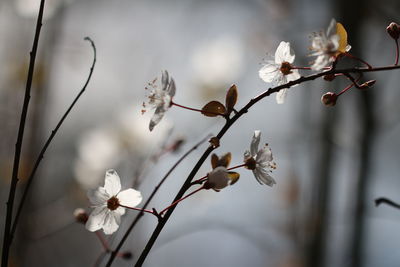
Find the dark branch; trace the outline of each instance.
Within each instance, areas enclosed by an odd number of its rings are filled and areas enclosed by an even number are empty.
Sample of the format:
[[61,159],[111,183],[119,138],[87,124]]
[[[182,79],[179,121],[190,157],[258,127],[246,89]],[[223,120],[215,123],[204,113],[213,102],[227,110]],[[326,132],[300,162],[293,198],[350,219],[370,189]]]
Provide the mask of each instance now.
[[89,41],[93,49],[93,60],[88,77],[83,87],[73,101],[53,130],[47,140],[39,154],[38,158],[37,158],[33,168],[28,178],[26,187],[25,188],[13,222],[12,227],[10,234],[10,243],[11,243],[16,230],[20,215],[24,205],[29,191],[32,183],[35,177],[36,172],[41,162],[48,147],[57,133],[59,129],[68,115],[86,89],[93,73],[94,68],[96,61],[96,48],[94,43],[89,37],[85,37],[84,40]]
[[378,206],[383,203],[398,209],[400,209],[400,204],[396,203],[393,201],[387,198],[382,197],[380,198],[375,199],[375,205]]
[[2,267],[8,267],[8,262],[9,254],[11,243],[10,232],[12,220],[13,207],[18,180],[18,175],[21,152],[26,120],[30,98],[34,69],[38,45],[41,28],[44,9],[45,0],[41,0],[38,15],[34,39],[31,52],[30,53],[30,60],[23,104],[19,127],[15,149],[14,161],[13,166],[11,182],[8,200],[7,203],[7,210],[5,218],[5,224],[3,240],[2,261]]

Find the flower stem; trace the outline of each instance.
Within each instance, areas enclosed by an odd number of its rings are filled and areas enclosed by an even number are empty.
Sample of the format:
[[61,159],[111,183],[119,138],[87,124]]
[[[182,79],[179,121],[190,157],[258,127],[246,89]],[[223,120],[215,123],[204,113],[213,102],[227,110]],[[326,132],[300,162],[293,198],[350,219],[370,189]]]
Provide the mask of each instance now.
[[372,66],[368,63],[360,58],[357,57],[347,52],[343,54],[348,57],[359,61],[366,65],[369,69],[372,69]]
[[101,233],[100,231],[96,231],[95,233],[98,238],[100,241],[105,251],[105,252],[109,252],[110,250],[109,246],[107,241]]
[[141,212],[149,213],[155,215],[157,215],[151,210],[150,210],[139,208],[131,207],[120,204],[118,205],[121,207],[122,207],[132,210],[140,211]]
[[338,97],[342,94],[346,92],[348,90],[354,86],[353,82],[352,84],[350,84],[346,87],[339,93],[337,94],[337,98]]
[[396,47],[396,57],[395,64],[397,67],[399,60],[399,46],[398,39],[395,39]]
[[[171,106],[173,105],[181,108],[197,112],[199,112],[203,114],[203,111],[202,110],[193,108],[178,104],[172,101],[171,102]],[[206,112],[208,113],[216,115],[223,116],[223,114],[209,111]]]
[[161,215],[166,211],[173,207],[182,201],[196,193],[204,189],[204,186],[203,186],[199,188],[185,196],[180,199],[179,199],[175,201],[169,206],[162,210],[159,214]]
[[[208,175],[207,175],[205,176],[204,176],[192,182],[192,184],[200,184],[207,179]],[[231,170],[239,168],[244,167],[247,165],[245,164],[240,164],[242,165],[238,165],[227,169],[227,170]]]
[[[291,69],[307,70],[312,70],[312,68],[310,67],[305,67],[291,66]],[[331,69],[331,67],[324,67],[323,70],[327,70]]]
[[244,167],[246,166],[245,162],[244,164],[238,165],[227,169],[227,170],[231,170],[239,168]]

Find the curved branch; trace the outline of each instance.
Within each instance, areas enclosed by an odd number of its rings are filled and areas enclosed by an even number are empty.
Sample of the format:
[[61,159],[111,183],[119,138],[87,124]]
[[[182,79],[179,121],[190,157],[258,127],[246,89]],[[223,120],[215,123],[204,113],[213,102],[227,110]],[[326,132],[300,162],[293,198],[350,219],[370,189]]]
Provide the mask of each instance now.
[[93,49],[94,56],[93,60],[88,77],[83,87],[80,91],[55,127],[52,131],[46,142],[41,150],[32,170],[28,178],[26,187],[25,188],[13,222],[12,227],[10,234],[10,243],[11,243],[16,230],[20,215],[25,203],[28,192],[35,177],[36,172],[41,162],[48,147],[57,133],[64,121],[67,117],[74,106],[86,89],[88,85],[92,75],[96,61],[96,48],[94,43],[89,37],[85,37],[84,40],[89,41]]

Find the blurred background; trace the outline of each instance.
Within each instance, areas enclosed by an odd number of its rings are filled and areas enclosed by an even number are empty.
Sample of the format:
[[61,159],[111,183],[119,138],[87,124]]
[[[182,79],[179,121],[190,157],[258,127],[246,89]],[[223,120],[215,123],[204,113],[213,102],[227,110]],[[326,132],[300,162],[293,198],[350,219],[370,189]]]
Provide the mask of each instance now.
[[[100,241],[82,225],[74,222],[73,212],[78,206],[90,211],[86,190],[104,185],[104,172],[112,167],[120,174],[124,188],[133,186],[142,192],[145,199],[168,170],[183,153],[208,134],[216,134],[225,121],[220,118],[209,118],[173,106],[152,133],[147,130],[152,111],[141,116],[142,102],[146,101],[144,88],[166,68],[177,83],[176,103],[200,108],[210,100],[224,101],[225,92],[233,82],[239,89],[238,109],[268,87],[257,75],[265,57],[273,55],[280,41],[290,41],[296,54],[295,65],[308,66],[312,58],[308,57],[309,37],[312,32],[325,30],[333,17],[342,22],[348,32],[353,54],[376,66],[394,64],[395,45],[384,29],[392,21],[400,22],[400,2],[393,0],[370,1],[270,0],[156,0],[148,1],[114,0],[47,0],[37,60],[21,166],[18,199],[34,162],[47,137],[86,80],[92,60],[92,49],[82,38],[89,35],[97,45],[97,64],[90,84],[47,151],[26,205],[12,249],[11,266],[94,266],[102,251]],[[313,266],[399,266],[400,211],[384,205],[375,208],[374,199],[384,196],[400,202],[399,157],[399,74],[394,71],[368,74],[365,79],[377,79],[376,85],[368,91],[351,90],[342,97],[334,108],[323,107],[319,99],[327,91],[338,92],[347,85],[345,81],[326,82],[322,80],[307,83],[290,90],[285,105],[276,104],[274,95],[260,102],[235,124],[223,139],[216,153],[233,152],[232,166],[242,163],[243,153],[249,146],[254,129],[262,130],[262,141],[270,144],[278,167],[273,175],[278,184],[272,188],[259,185],[250,171],[243,169],[238,183],[220,192],[203,191],[185,201],[177,208],[158,239],[144,266],[269,266],[290,267]],[[4,204],[8,196],[14,150],[39,0],[1,0],[0,5],[0,121],[0,200]],[[150,206],[161,210],[171,201],[206,146],[205,144],[195,151],[174,171]],[[154,216],[144,216],[121,250],[133,252],[133,260],[116,259],[114,266],[132,266],[144,247],[157,222]],[[109,238],[110,246],[115,246],[137,213],[130,211],[124,216],[119,231]],[[207,160],[196,177],[203,176],[212,169]],[[176,140],[186,140],[177,152],[169,149]],[[4,226],[5,205],[1,205],[1,230]],[[345,61],[348,66],[360,65],[353,61]]]

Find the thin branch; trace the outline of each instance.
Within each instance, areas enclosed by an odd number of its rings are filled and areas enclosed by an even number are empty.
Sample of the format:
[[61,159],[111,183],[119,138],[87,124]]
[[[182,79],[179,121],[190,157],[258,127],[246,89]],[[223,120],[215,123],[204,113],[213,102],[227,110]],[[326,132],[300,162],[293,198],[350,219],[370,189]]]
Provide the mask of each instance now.
[[89,41],[92,47],[93,51],[93,60],[88,77],[83,87],[75,98],[58,123],[50,135],[39,154],[39,155],[31,172],[27,181],[27,184],[25,188],[13,222],[12,229],[10,233],[10,243],[11,243],[16,230],[20,215],[23,208],[30,188],[33,181],[35,177],[36,172],[41,162],[48,147],[57,133],[59,129],[70,112],[86,89],[92,76],[94,68],[96,61],[96,48],[94,43],[89,37],[85,37],[84,40]]
[[3,240],[2,261],[2,267],[8,267],[8,262],[9,254],[11,243],[10,232],[12,220],[13,207],[18,180],[18,175],[21,152],[26,120],[30,98],[34,69],[39,39],[42,23],[44,8],[45,0],[41,0],[38,15],[34,39],[31,52],[30,53],[30,60],[23,104],[19,127],[15,149],[14,161],[13,166],[11,182],[8,200],[7,203],[7,210],[5,220],[5,224]]
[[395,208],[400,209],[400,204],[397,203],[387,198],[382,197],[380,198],[375,199],[375,205],[378,206],[383,203],[384,203]]
[[[211,136],[209,135],[208,135],[196,144],[189,150],[183,155],[178,160],[164,176],[159,183],[154,189],[147,200],[142,208],[142,209],[146,209],[149,204],[162,185],[166,180],[168,177],[174,170],[189,154],[195,150]],[[106,266],[109,267],[113,262],[119,251],[129,235],[137,223],[144,214],[144,211],[140,211],[137,215],[126,232],[114,251],[112,251],[109,261],[108,261]]]
[[[314,80],[325,75],[343,73],[359,73],[370,72],[385,71],[395,69],[400,69],[400,66],[389,66],[374,68],[361,68],[333,69],[307,76],[303,76],[296,80],[268,89],[251,100],[231,118],[227,120],[225,124],[216,137],[220,140],[231,126],[255,104],[264,98],[283,89],[308,81]],[[142,266],[147,256],[162,230],[164,226],[175,209],[179,205],[175,205],[167,211],[163,218],[158,223],[153,233],[141,254],[134,267]],[[204,162],[215,148],[210,145],[203,154],[198,161],[189,174],[186,180],[177,194],[173,201],[174,202],[183,197],[185,193],[191,186],[191,182]]]

